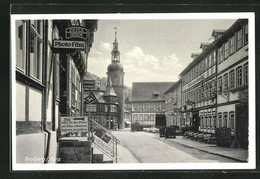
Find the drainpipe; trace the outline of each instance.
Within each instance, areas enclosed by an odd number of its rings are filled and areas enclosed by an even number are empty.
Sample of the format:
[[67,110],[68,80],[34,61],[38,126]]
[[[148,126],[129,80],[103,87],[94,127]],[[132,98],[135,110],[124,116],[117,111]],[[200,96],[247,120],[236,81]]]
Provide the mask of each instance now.
[[43,58],[45,63],[44,66],[44,78],[45,84],[44,95],[43,104],[44,102],[43,111],[43,131],[47,133],[47,142],[45,152],[45,157],[44,155],[45,161],[44,159],[44,164],[48,163],[49,157],[50,142],[51,134],[49,130],[47,128],[47,111],[48,89],[49,86],[48,81],[48,75],[47,77],[48,71],[48,67],[47,69],[48,63],[47,55],[48,37],[48,20],[44,20],[43,24],[44,28],[43,33],[43,39],[44,37],[43,44],[44,48],[43,49]]

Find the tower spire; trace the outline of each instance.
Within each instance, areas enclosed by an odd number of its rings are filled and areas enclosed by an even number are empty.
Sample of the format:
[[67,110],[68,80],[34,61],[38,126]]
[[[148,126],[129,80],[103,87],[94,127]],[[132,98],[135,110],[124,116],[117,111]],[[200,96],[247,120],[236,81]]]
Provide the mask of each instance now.
[[115,42],[117,42],[117,26],[114,27],[115,31]]

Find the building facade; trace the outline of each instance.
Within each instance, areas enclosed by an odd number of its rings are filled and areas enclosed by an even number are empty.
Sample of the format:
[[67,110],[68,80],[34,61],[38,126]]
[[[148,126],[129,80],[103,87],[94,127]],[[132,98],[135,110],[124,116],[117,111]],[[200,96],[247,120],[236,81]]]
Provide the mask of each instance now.
[[[82,114],[82,83],[87,64],[87,59],[93,40],[93,35],[97,28],[97,21],[77,20],[16,20],[15,25],[15,36],[16,76],[15,87],[16,95],[16,114],[15,118],[16,134],[16,162],[19,163],[33,162],[24,160],[27,157],[45,158],[47,160],[41,161],[33,161],[48,163],[48,157],[56,158],[57,141],[52,139],[56,139],[56,131],[58,127],[58,120],[60,115],[78,115]],[[85,41],[87,48],[82,51],[72,50],[74,51],[56,51],[53,47],[53,40],[58,39],[65,39],[65,28],[73,26],[82,26],[89,30],[87,32],[88,37]]]
[[215,40],[211,43],[201,43],[202,53],[193,55],[194,59],[181,73],[180,77],[182,80],[182,112],[184,116],[186,124],[193,126],[200,132],[211,133],[215,133],[215,129],[222,127],[230,128],[233,138],[238,140],[242,146],[247,146],[248,141],[248,20],[244,19],[238,19],[228,30],[213,30],[212,35]]
[[118,128],[118,106],[117,97],[115,92],[111,84],[111,79],[110,81],[107,85],[106,90],[104,91],[98,88],[94,89],[90,91],[89,89],[84,89],[84,116],[89,116],[97,122],[104,127],[108,129],[113,129]]
[[109,84],[109,80],[111,80],[113,89],[114,89],[117,97],[118,105],[118,117],[117,122],[119,125],[119,129],[125,128],[124,127],[124,97],[124,88],[125,90],[124,83],[124,69],[121,63],[120,62],[120,52],[118,48],[117,36],[117,32],[115,32],[115,40],[113,43],[113,49],[111,53],[111,63],[107,68],[107,79]]
[[170,82],[136,82],[132,84],[131,106],[132,118],[132,124],[134,123],[138,123],[143,126],[146,127],[155,127],[156,125],[156,119],[160,117],[161,115],[165,116],[165,96],[164,92],[171,87],[174,83]]
[[182,89],[181,84],[182,86],[181,80],[179,80],[171,87],[165,92],[165,108],[166,122],[166,126],[179,126],[180,129],[185,123],[185,122],[183,119],[182,112],[181,114],[182,104],[182,94],[181,96],[182,91],[181,91]]

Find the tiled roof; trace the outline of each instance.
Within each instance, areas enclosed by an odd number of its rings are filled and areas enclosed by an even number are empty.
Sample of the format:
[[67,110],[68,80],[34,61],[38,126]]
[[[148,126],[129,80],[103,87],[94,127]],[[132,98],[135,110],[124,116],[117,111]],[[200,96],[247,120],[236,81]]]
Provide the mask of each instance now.
[[170,92],[172,92],[180,85],[181,81],[182,80],[179,80],[175,83],[168,89],[167,90],[164,94],[166,94]]
[[134,82],[132,85],[132,90],[131,101],[155,101],[164,100],[165,96],[164,92],[168,90],[174,83],[175,82]]

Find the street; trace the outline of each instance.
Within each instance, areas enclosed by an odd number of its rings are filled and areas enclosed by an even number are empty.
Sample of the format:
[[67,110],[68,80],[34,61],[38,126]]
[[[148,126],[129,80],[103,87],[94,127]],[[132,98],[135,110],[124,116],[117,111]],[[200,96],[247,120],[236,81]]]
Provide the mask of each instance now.
[[131,132],[129,129],[123,129],[125,130],[113,131],[112,132],[120,141],[118,148],[118,163],[192,163],[196,162],[203,163],[217,163],[222,162],[226,163],[233,162],[238,162],[233,160],[215,155],[207,153],[194,149],[189,148],[175,143],[170,140],[163,138],[159,138],[158,134],[151,133],[140,131]]

